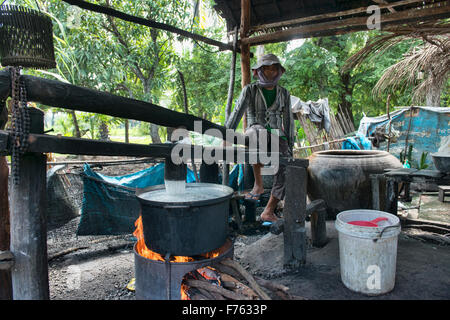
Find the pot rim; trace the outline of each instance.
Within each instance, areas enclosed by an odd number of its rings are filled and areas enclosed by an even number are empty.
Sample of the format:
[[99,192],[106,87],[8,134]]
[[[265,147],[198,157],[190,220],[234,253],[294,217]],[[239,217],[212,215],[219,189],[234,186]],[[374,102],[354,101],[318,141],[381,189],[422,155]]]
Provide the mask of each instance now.
[[319,157],[328,157],[333,156],[331,157],[346,158],[353,158],[382,157],[387,155],[391,155],[389,152],[381,150],[344,150],[340,149],[342,150],[327,150],[314,152],[311,156],[314,157],[314,156]]
[[143,193],[165,189],[165,185],[163,184],[152,186],[146,188],[136,189],[135,195],[140,203],[147,205],[159,207],[163,207],[168,204],[171,204],[183,206],[200,206],[212,204],[224,201],[231,197],[234,191],[231,187],[223,185],[210,183],[186,183],[186,188],[203,188],[208,187],[218,189],[219,187],[226,193],[222,196],[210,199],[194,201],[170,201],[172,202],[164,201],[158,201],[145,199],[140,197]]

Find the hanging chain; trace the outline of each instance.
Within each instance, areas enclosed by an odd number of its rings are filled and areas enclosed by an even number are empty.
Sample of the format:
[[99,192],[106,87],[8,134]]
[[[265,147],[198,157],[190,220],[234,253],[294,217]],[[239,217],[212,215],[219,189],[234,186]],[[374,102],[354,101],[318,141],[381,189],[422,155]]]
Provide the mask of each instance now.
[[25,153],[28,147],[28,137],[30,129],[30,119],[29,110],[27,107],[26,89],[23,81],[20,77],[20,67],[13,67],[12,69],[12,108],[11,112],[12,114],[11,125],[13,141],[12,152],[12,167],[11,165],[12,173],[12,181],[14,185],[18,185],[19,181],[19,171],[20,173],[19,163],[20,155]]

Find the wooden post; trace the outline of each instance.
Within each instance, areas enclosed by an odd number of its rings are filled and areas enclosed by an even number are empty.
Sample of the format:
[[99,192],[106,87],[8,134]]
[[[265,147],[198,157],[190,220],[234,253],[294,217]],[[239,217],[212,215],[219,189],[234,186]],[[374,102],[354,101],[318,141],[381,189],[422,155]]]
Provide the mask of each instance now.
[[[10,219],[9,214],[8,191],[8,175],[9,171],[5,157],[0,157],[0,251],[10,251]],[[0,300],[12,300],[11,270],[0,270]]]
[[385,211],[392,214],[397,215],[398,207],[398,182],[394,179],[396,178],[391,178],[387,177],[386,180],[386,194]]
[[215,163],[209,165],[204,162],[203,161],[200,167],[200,182],[205,183],[212,183],[217,184],[218,182],[218,176],[219,170],[218,165],[219,164]]
[[372,194],[372,209],[375,210],[380,210],[380,188],[379,182],[380,184],[379,174],[372,174],[370,175]]
[[308,208],[314,206],[314,209],[311,210],[310,220],[311,226],[311,233],[312,245],[315,247],[323,247],[327,242],[326,222],[327,212],[325,202],[321,199],[317,199],[312,202],[307,206],[306,213],[308,216]]
[[[5,157],[0,156],[0,251],[10,251],[10,221],[9,212],[8,189],[8,179],[9,171]],[[0,300],[12,300],[11,270],[0,270]],[[4,128],[8,119],[8,114],[6,105],[0,96],[0,131]]]
[[[11,252],[13,253],[15,262],[12,271],[13,300],[44,300],[49,299],[48,268],[47,255],[47,222],[45,209],[46,187],[46,158],[44,154],[27,153],[19,156],[19,181],[17,185],[11,184]],[[43,133],[43,113],[39,117],[34,113],[30,113],[31,123],[31,129],[35,133]]]
[[[236,57],[237,53],[236,51],[237,47],[238,33],[237,25],[235,28],[233,43],[234,50],[232,55],[232,59],[230,67],[230,77],[228,93],[227,102],[225,112],[225,123],[228,121],[231,111],[232,104],[234,93],[235,78],[236,62]],[[229,173],[230,165],[224,162],[223,166],[222,175],[222,185],[229,185]]]
[[[243,88],[251,82],[250,61],[250,45],[241,44],[241,73],[242,77],[241,84]],[[240,39],[246,38],[249,30],[250,24],[250,0],[241,0],[241,20]],[[246,113],[244,113],[243,120],[243,125],[244,131],[247,127],[247,122]]]
[[286,266],[295,268],[306,262],[306,230],[305,226],[306,210],[306,181],[307,177],[306,169],[302,167],[288,165],[286,168],[286,174],[284,214],[284,265]]

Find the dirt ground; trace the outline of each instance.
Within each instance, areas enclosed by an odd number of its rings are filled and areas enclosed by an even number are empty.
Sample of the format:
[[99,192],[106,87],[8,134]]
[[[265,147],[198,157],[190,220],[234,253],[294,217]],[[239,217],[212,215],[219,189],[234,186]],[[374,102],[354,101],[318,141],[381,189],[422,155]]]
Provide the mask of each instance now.
[[[398,238],[398,245],[395,287],[392,292],[376,297],[371,297],[353,292],[345,287],[340,278],[338,235],[333,221],[327,221],[327,231],[328,243],[322,248],[315,248],[309,245],[305,265],[296,270],[286,270],[283,266],[283,234],[274,235],[258,223],[246,224],[244,233],[238,233],[233,229],[229,229],[234,241],[234,258],[251,273],[289,287],[291,294],[313,300],[332,300],[337,299],[366,300],[445,300],[450,299],[450,245],[418,237],[417,234],[422,232],[412,228],[404,228]],[[135,300],[135,293],[126,288],[134,276],[134,264],[133,247],[135,239],[132,235],[116,236],[92,236],[76,237],[75,232],[80,217],[76,217],[65,224],[48,232],[49,278],[51,300]],[[113,169],[111,167],[101,172],[109,175],[130,173],[137,171],[129,168]],[[307,234],[310,235],[310,227],[307,221]]]
[[[309,247],[306,264],[297,270],[285,270],[282,265],[283,255],[283,235],[274,235],[267,231],[246,236],[240,235],[235,240],[235,259],[251,273],[284,285],[290,288],[290,294],[314,300],[345,299],[360,300],[364,299],[377,300],[413,299],[426,300],[450,300],[450,247],[412,238],[405,231],[399,235],[398,244],[396,278],[394,290],[381,296],[371,297],[353,292],[345,287],[340,279],[339,252],[337,234],[332,221],[328,221],[327,228],[329,242],[322,248]],[[135,300],[134,291],[127,290],[127,285],[134,276],[134,259],[132,247],[134,243],[131,238],[121,237],[96,243],[88,249],[82,249],[52,260],[49,264],[49,273],[50,295],[52,300]]]

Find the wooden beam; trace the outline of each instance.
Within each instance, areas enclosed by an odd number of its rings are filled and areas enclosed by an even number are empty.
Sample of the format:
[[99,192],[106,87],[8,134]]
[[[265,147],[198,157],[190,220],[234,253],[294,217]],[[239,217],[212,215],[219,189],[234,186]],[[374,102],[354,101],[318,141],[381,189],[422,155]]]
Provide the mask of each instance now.
[[[194,145],[185,145],[164,143],[147,145],[95,140],[51,135],[30,133],[28,139],[29,145],[27,151],[34,153],[52,153],[83,155],[117,156],[146,157],[158,159],[164,159],[171,156],[173,151],[182,156],[200,161],[204,160],[204,154],[210,155],[213,159],[220,159],[219,162],[232,163],[248,163],[265,162],[265,158],[274,159],[278,156],[274,153],[269,153],[263,158],[258,157],[260,153],[240,147],[214,147]],[[0,141],[4,141],[0,146],[0,153],[5,154],[10,154],[12,138],[9,132],[0,130]],[[307,159],[295,159],[283,157],[278,154],[279,163],[286,165],[293,165],[306,168],[309,163]],[[177,145],[179,149],[173,150]],[[186,151],[186,156],[182,153]]]
[[[310,16],[289,20],[266,24],[262,25],[258,25],[250,28],[250,32],[254,32],[261,31],[273,28],[286,27],[297,24],[319,20],[341,17],[355,14],[366,13],[367,11],[367,6],[359,7],[359,8],[342,11]],[[379,4],[380,9],[405,5],[416,3],[430,2],[432,0],[404,0],[386,4]]]
[[[388,5],[387,8],[391,13],[397,12],[393,7],[393,6],[389,4],[386,0],[371,0],[374,2],[378,4],[379,5]],[[381,7],[380,8],[381,10]]]
[[[253,46],[265,43],[271,43],[284,41],[301,38],[305,38],[313,36],[321,36],[333,34],[341,34],[356,31],[367,30],[367,17],[358,17],[356,18],[350,18],[342,20],[320,23],[302,26],[288,29],[254,37],[241,39],[241,45],[248,44]],[[450,8],[449,1],[442,2],[424,7],[426,8],[405,10],[400,12],[381,15],[380,19],[381,27],[388,25],[404,23],[417,20],[422,21],[434,19],[450,17]]]
[[98,5],[84,1],[80,0],[61,0],[71,5],[74,5],[86,10],[99,13],[118,18],[122,20],[153,28],[167,31],[178,34],[185,37],[206,43],[210,45],[216,46],[222,50],[233,50],[232,45],[224,43],[196,34],[183,30],[173,26],[147,19],[130,15],[125,13],[106,6]]
[[[189,131],[196,131],[196,122],[201,125],[201,134],[210,129],[216,129],[217,132],[210,131],[211,135],[221,138],[226,136],[226,129],[225,127],[192,115],[174,111],[151,103],[123,97],[87,88],[76,86],[58,81],[41,78],[32,76],[22,75],[26,88],[28,101],[33,102],[37,102],[49,106],[73,110],[103,114],[115,117],[144,121],[168,127],[184,127]],[[0,72],[0,97],[9,95],[10,89],[10,74],[7,68]]]

